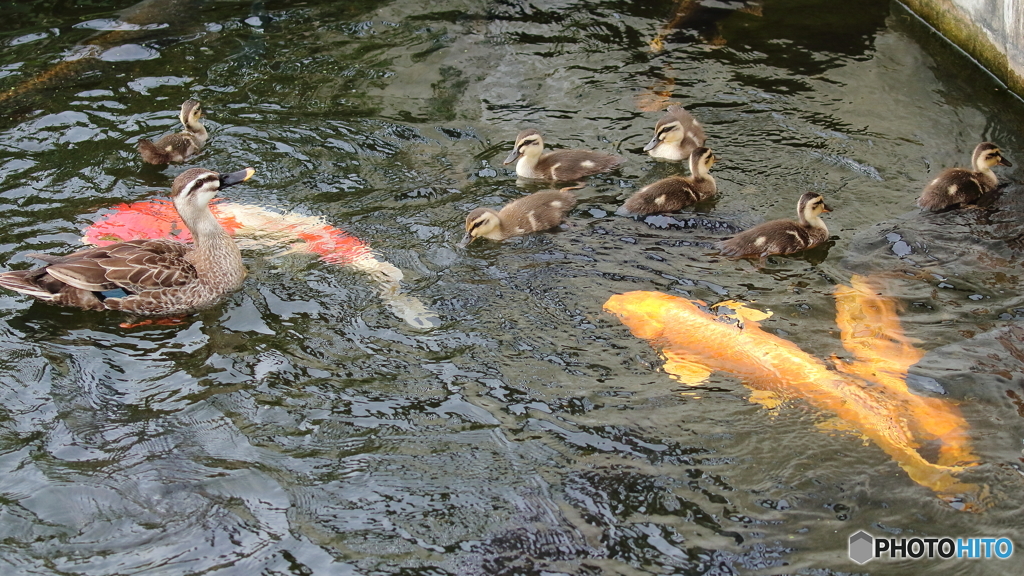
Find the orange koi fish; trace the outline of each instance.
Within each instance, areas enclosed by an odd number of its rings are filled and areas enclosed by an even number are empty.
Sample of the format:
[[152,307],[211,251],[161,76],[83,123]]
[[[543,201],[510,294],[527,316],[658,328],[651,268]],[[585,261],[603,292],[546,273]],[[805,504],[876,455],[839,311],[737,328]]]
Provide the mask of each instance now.
[[[651,341],[665,355],[665,371],[686,384],[697,384],[716,371],[734,375],[755,392],[754,399],[760,401],[767,393],[803,400],[821,410],[830,412],[879,446],[916,482],[931,489],[950,502],[961,496],[978,496],[979,486],[961,483],[955,475],[978,462],[970,447],[968,425],[952,402],[920,396],[909,391],[905,381],[908,368],[924,355],[911,345],[900,326],[894,301],[877,295],[868,281],[854,276],[850,286],[836,287],[837,317],[842,343],[855,359],[849,363],[833,359],[837,369],[830,369],[823,361],[804,352],[793,343],[762,330],[749,310],[740,310],[741,323],[730,323],[697,307],[704,303],[660,293],[636,291],[610,297],[604,308],[619,317],[635,336]],[[924,445],[939,445],[936,463],[926,460],[918,450]]]

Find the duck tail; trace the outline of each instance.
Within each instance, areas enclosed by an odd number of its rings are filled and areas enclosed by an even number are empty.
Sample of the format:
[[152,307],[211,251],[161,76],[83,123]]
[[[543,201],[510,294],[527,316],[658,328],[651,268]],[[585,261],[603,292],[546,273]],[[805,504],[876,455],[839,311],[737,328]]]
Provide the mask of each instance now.
[[140,139],[138,143],[138,150],[144,162],[152,164],[164,164],[168,163],[166,155],[160,152],[154,144],[150,140],[144,139]]

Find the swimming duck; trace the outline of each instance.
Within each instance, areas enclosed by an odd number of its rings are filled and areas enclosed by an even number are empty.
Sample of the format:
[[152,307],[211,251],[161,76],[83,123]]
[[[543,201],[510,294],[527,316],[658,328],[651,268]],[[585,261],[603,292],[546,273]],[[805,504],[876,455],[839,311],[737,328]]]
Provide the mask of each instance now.
[[465,227],[466,233],[459,246],[463,248],[477,238],[481,237],[501,242],[509,238],[546,230],[559,226],[565,220],[568,213],[576,204],[576,196],[566,189],[537,192],[514,201],[503,207],[500,212],[490,208],[481,207],[473,210],[467,217]]
[[925,187],[917,203],[922,208],[933,211],[937,211],[963,204],[971,204],[983,195],[995,189],[999,180],[991,168],[996,165],[1013,166],[1010,162],[1001,156],[1001,151],[994,143],[982,142],[975,147],[972,157],[972,165],[975,171],[959,168],[951,168],[945,170]]
[[186,130],[181,132],[164,136],[154,143],[146,139],[140,139],[138,143],[138,150],[144,161],[151,164],[166,164],[172,162],[182,162],[187,158],[197,153],[205,144],[208,138],[208,133],[204,126],[199,121],[202,114],[200,102],[195,100],[187,100],[182,105],[179,117]]
[[828,239],[827,227],[820,217],[822,213],[831,211],[820,194],[806,191],[800,198],[797,207],[799,222],[783,219],[766,222],[719,243],[718,247],[722,254],[726,256],[743,258],[758,257],[762,260],[772,254],[789,254],[805,250],[823,243]]
[[679,105],[668,106],[667,114],[656,123],[654,136],[644,149],[651,157],[675,161],[679,161],[689,158],[693,150],[704,145],[706,137],[702,126],[693,116]]
[[514,149],[503,163],[507,165],[517,160],[516,172],[519,177],[557,181],[571,181],[615,169],[625,160],[617,155],[585,150],[559,150],[543,153],[543,139],[536,129],[527,129],[520,132],[517,136]]
[[699,147],[690,154],[690,177],[672,176],[657,181],[644,187],[629,198],[617,212],[623,215],[645,215],[678,211],[685,207],[710,198],[717,192],[716,182],[709,172],[711,167],[717,159],[709,148]]
[[[251,168],[225,174],[194,167],[179,175],[173,182],[171,196],[176,210],[196,241],[192,246],[169,239],[145,239],[122,242],[103,247],[88,248],[65,256],[32,255],[49,264],[38,269],[11,271],[0,274],[0,286],[29,295],[48,303],[91,310],[119,310],[145,316],[166,316],[183,314],[212,305],[241,286],[246,273],[238,247],[209,210],[209,203],[219,190],[246,181],[256,172]],[[116,296],[103,293],[120,290]]]

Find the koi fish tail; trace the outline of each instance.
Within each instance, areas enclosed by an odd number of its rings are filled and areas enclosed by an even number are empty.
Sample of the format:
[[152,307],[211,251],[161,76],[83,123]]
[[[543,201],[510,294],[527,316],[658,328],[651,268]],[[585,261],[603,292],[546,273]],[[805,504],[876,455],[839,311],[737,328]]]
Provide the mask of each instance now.
[[956,499],[972,502],[974,507],[979,506],[981,497],[984,491],[981,486],[963,482],[956,476],[964,470],[960,467],[939,465],[928,462],[919,456],[915,450],[898,454],[889,454],[915,482],[934,491],[947,502]]
[[877,280],[854,275],[851,279],[851,286],[837,286],[835,290],[837,312],[836,321],[840,328],[843,345],[857,360],[850,363],[835,362],[839,371],[885,386],[894,394],[894,401],[902,404],[902,416],[916,436],[925,441],[933,439],[940,441],[938,464],[950,466],[966,464],[977,460],[969,444],[969,427],[954,404],[945,400],[920,396],[910,391],[906,384],[907,370],[924,356],[923,352],[915,347],[902,329],[894,300],[880,295],[881,289]]

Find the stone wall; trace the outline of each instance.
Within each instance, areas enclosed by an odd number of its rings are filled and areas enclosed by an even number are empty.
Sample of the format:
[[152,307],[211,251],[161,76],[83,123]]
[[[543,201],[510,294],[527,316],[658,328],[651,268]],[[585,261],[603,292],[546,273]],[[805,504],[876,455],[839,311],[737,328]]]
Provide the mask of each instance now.
[[1018,95],[1024,98],[1024,0],[899,0],[951,41],[977,60]]

